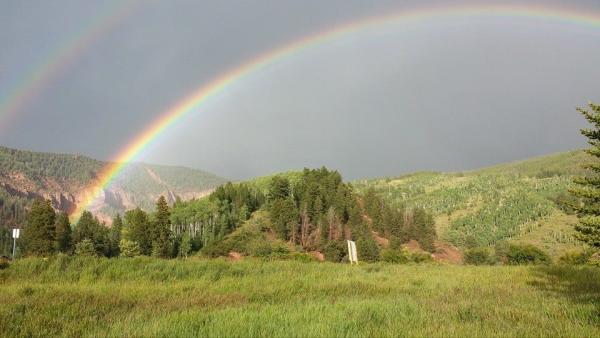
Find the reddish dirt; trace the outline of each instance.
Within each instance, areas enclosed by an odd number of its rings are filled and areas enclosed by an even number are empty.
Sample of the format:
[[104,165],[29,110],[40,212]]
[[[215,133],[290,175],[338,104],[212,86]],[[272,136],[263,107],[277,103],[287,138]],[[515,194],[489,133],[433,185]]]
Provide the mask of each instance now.
[[320,252],[317,251],[313,251],[308,253],[317,260],[321,262],[325,260],[324,255]]
[[228,258],[234,261],[238,261],[242,259],[243,258],[241,254],[237,252],[233,251],[232,251],[228,253]]
[[437,241],[434,243],[436,251],[432,256],[436,261],[448,263],[453,264],[463,264],[463,255],[461,251],[457,248],[451,244],[439,241]]
[[387,248],[389,245],[389,240],[383,237],[380,237],[378,233],[374,231],[372,231],[372,235],[376,242],[381,246],[385,248]]

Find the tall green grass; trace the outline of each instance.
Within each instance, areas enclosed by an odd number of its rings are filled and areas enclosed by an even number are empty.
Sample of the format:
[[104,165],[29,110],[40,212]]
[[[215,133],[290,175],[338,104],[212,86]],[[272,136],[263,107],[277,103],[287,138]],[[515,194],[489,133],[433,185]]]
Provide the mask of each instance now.
[[600,336],[600,271],[587,268],[551,267],[486,267],[431,265],[366,265],[352,266],[340,264],[250,260],[238,261],[188,259],[183,261],[144,258],[120,259],[58,257],[49,259],[23,259],[0,273],[0,336],[269,336],[566,336]]

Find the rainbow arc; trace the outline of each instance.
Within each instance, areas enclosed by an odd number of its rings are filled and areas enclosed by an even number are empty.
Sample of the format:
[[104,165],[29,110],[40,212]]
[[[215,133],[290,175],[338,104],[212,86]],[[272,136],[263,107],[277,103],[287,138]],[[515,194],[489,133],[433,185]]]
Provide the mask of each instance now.
[[115,179],[128,163],[134,160],[155,140],[166,130],[186,115],[197,110],[214,95],[227,89],[227,87],[273,63],[296,54],[304,50],[323,44],[336,38],[366,29],[385,25],[390,23],[401,22],[406,24],[439,18],[454,17],[519,17],[548,20],[568,24],[590,27],[600,27],[600,13],[592,13],[554,6],[500,5],[484,4],[480,5],[429,7],[403,11],[382,16],[372,17],[347,23],[316,34],[304,37],[290,43],[268,51],[224,73],[196,90],[162,114],[120,151],[114,156],[114,161],[101,170],[96,181],[89,188],[86,200],[80,204],[73,214],[76,218],[84,210],[89,208],[103,191]]

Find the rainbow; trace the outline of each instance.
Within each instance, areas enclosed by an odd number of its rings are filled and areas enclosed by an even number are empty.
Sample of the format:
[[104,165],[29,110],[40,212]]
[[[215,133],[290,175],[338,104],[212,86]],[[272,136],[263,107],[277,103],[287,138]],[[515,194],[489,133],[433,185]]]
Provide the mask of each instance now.
[[133,1],[118,1],[91,20],[89,25],[75,34],[52,50],[49,54],[41,58],[42,62],[33,66],[27,74],[0,99],[0,118],[3,126],[7,126],[9,118],[16,115],[41,91],[51,83],[53,78],[82,55],[87,47],[106,34],[131,13],[138,3]]
[[115,179],[128,163],[135,159],[154,141],[167,129],[175,124],[184,116],[198,109],[214,95],[225,90],[230,85],[251,74],[256,72],[277,61],[296,54],[307,49],[345,35],[366,29],[396,22],[408,23],[447,17],[520,17],[541,19],[591,27],[600,27],[600,13],[592,13],[559,7],[550,6],[473,4],[475,5],[429,7],[403,11],[386,15],[367,18],[341,25],[319,33],[301,38],[293,42],[268,51],[243,64],[231,69],[198,89],[161,115],[158,119],[154,120],[145,130],[138,135],[115,156],[115,160],[100,171],[97,180],[91,185],[85,201],[79,205],[73,215],[78,215],[84,210],[90,207],[106,187]]

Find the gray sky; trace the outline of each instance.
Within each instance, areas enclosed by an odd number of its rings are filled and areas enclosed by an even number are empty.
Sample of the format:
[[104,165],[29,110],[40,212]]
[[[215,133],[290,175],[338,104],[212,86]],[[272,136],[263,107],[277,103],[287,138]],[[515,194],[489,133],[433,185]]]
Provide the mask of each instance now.
[[[350,34],[293,55],[239,80],[163,134],[139,159],[148,162],[195,167],[236,179],[305,167],[326,166],[340,170],[347,179],[400,174],[418,170],[461,170],[586,146],[577,130],[585,124],[573,108],[600,99],[600,28],[531,18],[456,17],[425,20],[408,24],[400,22]],[[101,159],[108,159],[163,112],[196,89],[231,68],[270,49],[336,25],[366,17],[414,8],[419,2],[369,1],[146,1],[86,48],[43,87],[10,122],[0,121],[0,145],[42,151],[81,153]],[[0,98],[36,63],[115,1],[0,1]],[[600,14],[600,5],[590,1],[564,1],[557,4]]]

